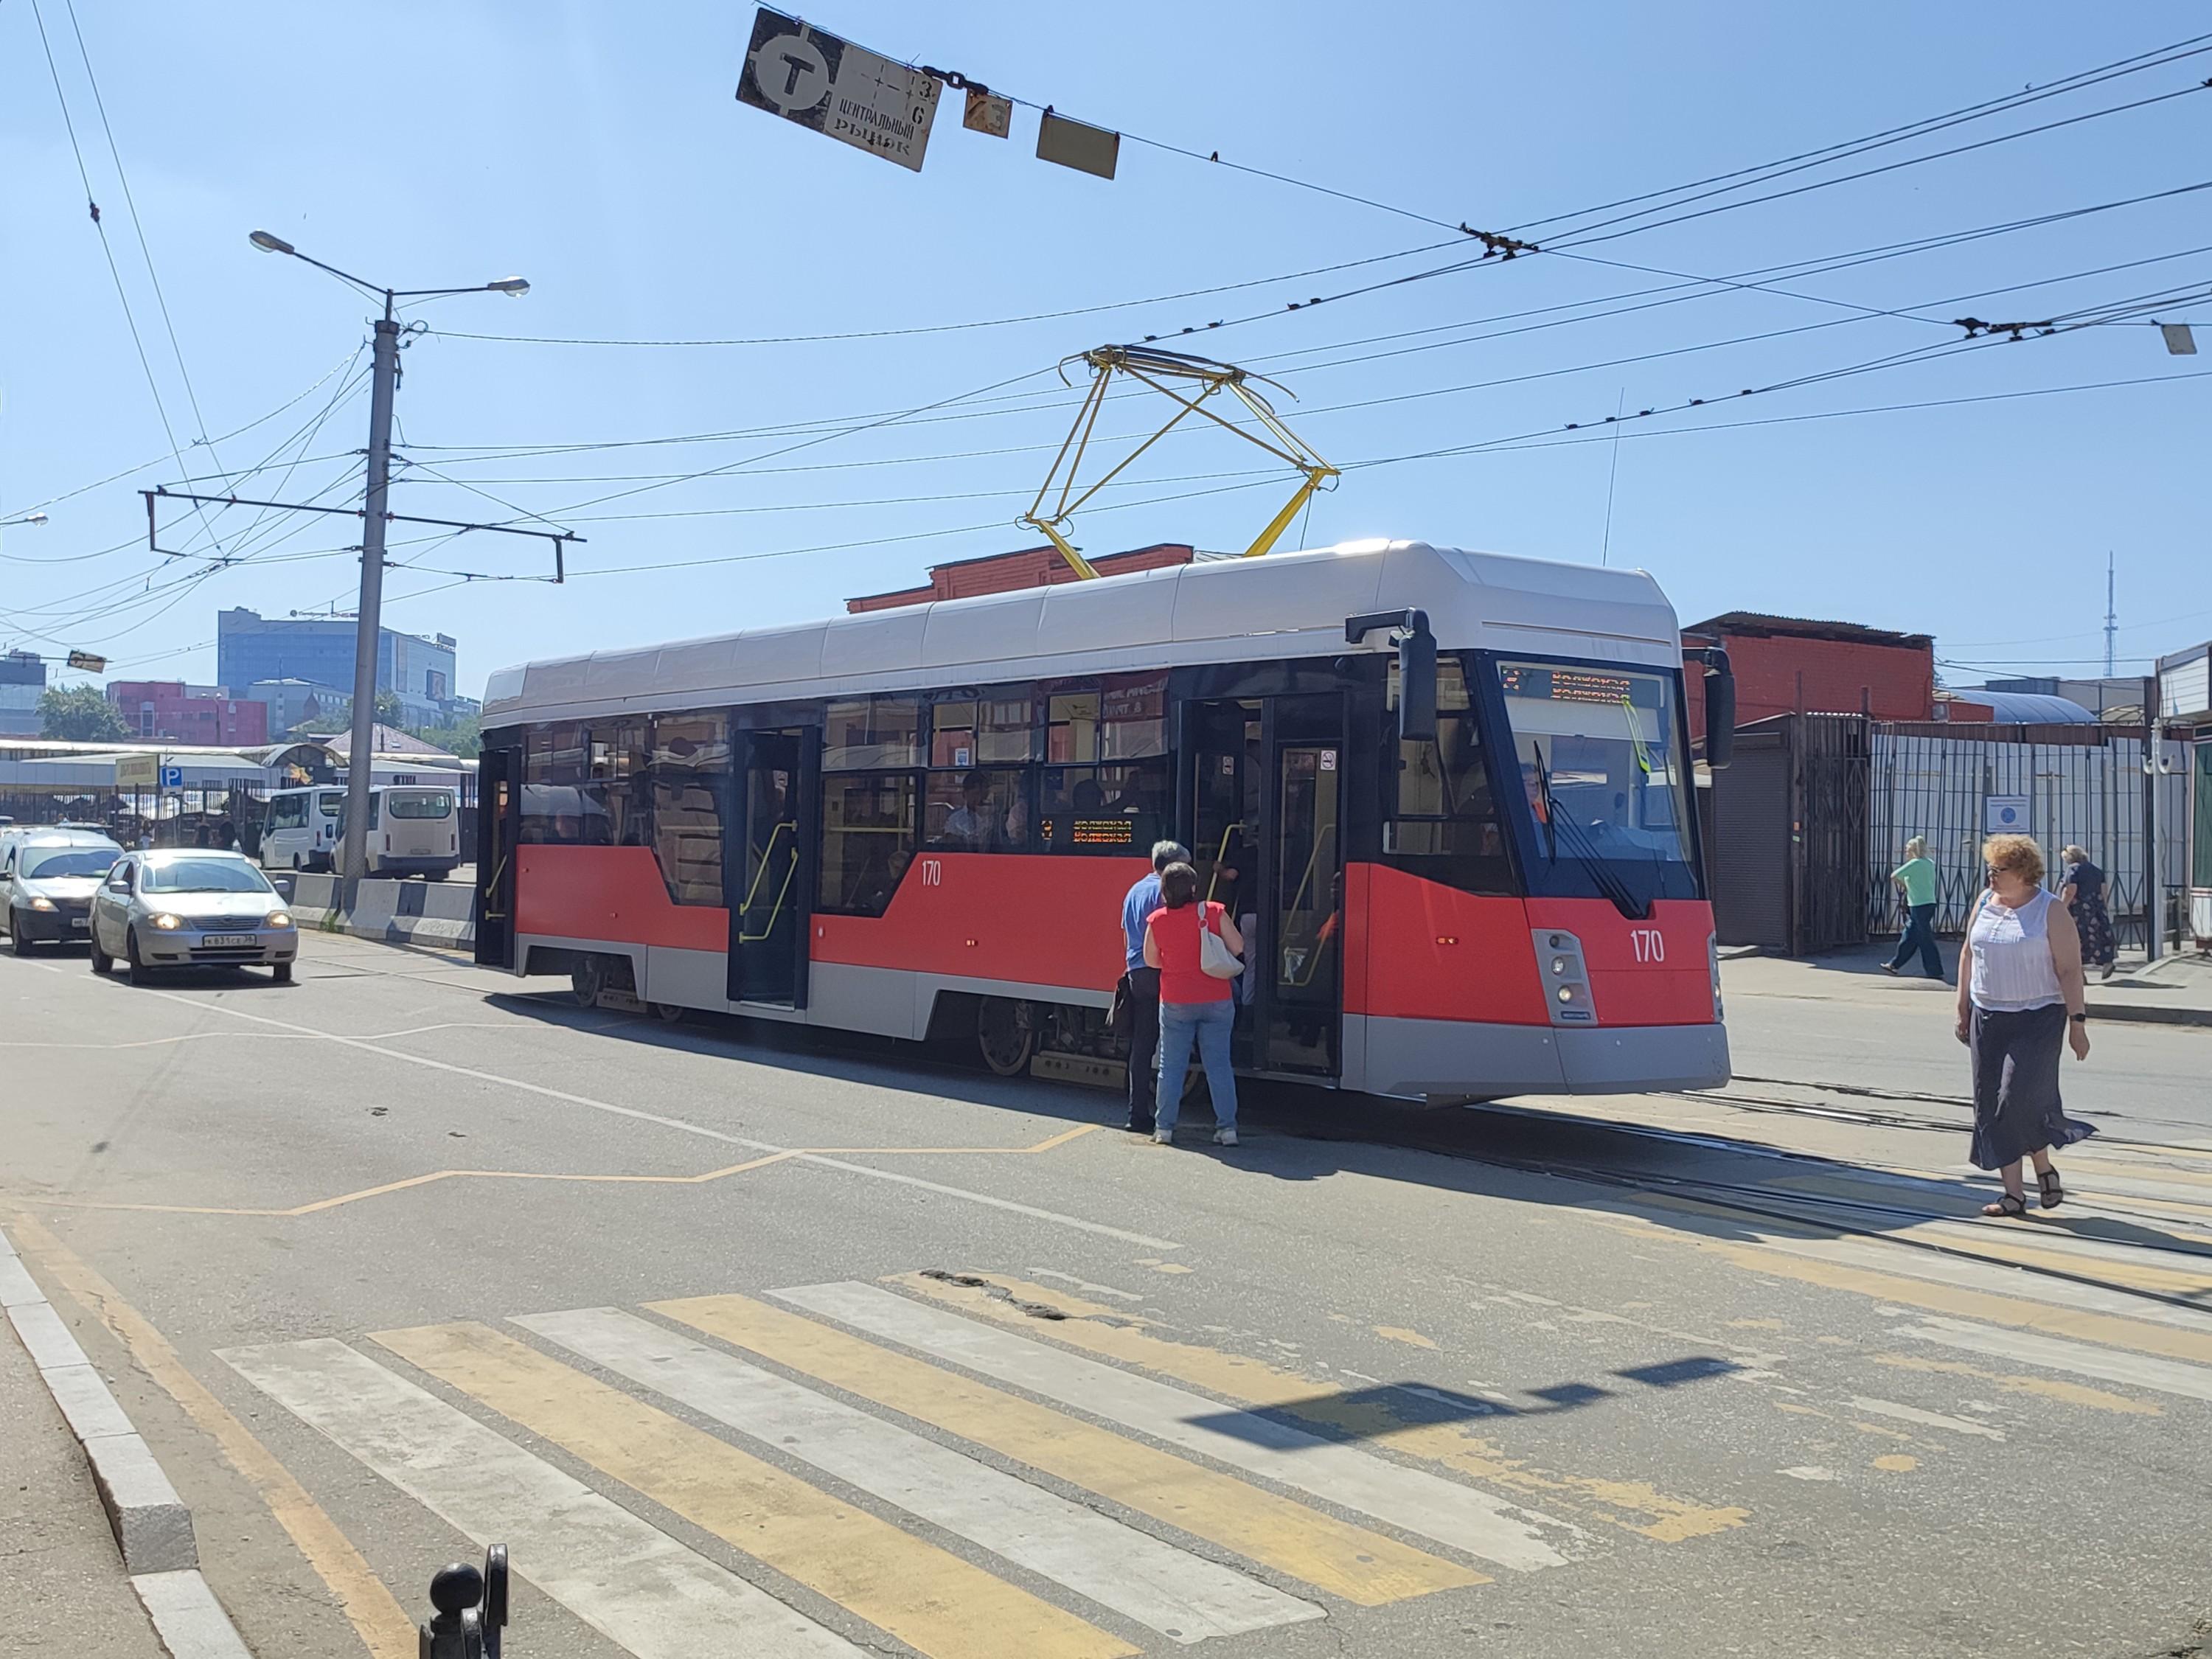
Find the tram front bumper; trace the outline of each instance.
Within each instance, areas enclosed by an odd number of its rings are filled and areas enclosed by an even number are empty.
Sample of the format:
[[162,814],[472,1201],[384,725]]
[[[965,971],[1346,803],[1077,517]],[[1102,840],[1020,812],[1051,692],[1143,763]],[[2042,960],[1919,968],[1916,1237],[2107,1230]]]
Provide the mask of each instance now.
[[1368,1016],[1346,1018],[1346,1082],[1372,1094],[1445,1099],[1490,1099],[1530,1094],[1607,1094],[1717,1087],[1731,1076],[1726,1028],[1719,1024],[1642,1026],[1555,1027]]

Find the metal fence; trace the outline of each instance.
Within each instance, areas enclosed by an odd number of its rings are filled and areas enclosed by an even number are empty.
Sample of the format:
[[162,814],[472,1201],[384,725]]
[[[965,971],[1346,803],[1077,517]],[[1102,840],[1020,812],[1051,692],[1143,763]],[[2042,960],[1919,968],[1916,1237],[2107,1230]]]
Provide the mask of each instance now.
[[[1941,873],[1937,930],[1958,933],[1983,877],[1979,850],[1991,797],[2025,797],[2029,811],[2025,831],[2039,842],[2054,883],[2065,845],[2080,845],[2107,876],[2107,902],[2120,943],[2141,945],[2144,937],[2144,732],[2142,727],[1948,727],[1941,725],[1875,722],[1872,731],[1866,900],[1869,927],[1877,933],[1897,932],[1902,918],[1889,878],[1907,838],[1923,836]],[[2187,817],[2187,744],[2168,738],[2164,748],[2174,771],[2163,789],[2158,866],[2166,895],[2182,887]]]
[[0,789],[0,817],[21,825],[79,824],[102,829],[124,847],[222,844],[227,831],[250,856],[258,850],[265,800],[273,786],[259,777],[206,782],[188,789],[158,792],[52,786]]

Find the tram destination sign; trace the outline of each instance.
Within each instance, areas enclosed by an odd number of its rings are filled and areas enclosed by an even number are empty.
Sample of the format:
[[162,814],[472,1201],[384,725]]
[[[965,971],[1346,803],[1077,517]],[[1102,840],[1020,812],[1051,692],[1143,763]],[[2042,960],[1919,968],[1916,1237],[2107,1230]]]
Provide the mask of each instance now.
[[764,7],[758,10],[736,94],[737,100],[917,172],[921,171],[941,88],[936,78]]

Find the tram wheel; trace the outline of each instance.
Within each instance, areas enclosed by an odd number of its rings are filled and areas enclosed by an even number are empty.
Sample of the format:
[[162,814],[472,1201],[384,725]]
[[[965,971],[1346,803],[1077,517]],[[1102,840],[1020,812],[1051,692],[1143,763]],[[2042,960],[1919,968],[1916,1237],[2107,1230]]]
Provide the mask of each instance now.
[[1026,1073],[1036,1046],[1036,1017],[1033,1005],[1026,1001],[986,996],[979,1000],[977,1017],[978,1050],[986,1066],[995,1075],[1012,1078]]
[[587,955],[579,958],[572,968],[571,977],[572,991],[576,1005],[584,1009],[594,1008],[605,982],[605,969],[602,958],[596,955]]

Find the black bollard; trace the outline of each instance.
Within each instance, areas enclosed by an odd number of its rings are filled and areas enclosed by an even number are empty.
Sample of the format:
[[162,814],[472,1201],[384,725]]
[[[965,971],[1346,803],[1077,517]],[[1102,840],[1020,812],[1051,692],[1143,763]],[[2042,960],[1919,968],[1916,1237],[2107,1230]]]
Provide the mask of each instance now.
[[507,1621],[508,1597],[507,1547],[502,1543],[489,1547],[482,1571],[468,1563],[451,1563],[433,1575],[429,1595],[435,1611],[431,1620],[418,1626],[418,1659],[500,1659],[501,1632]]

